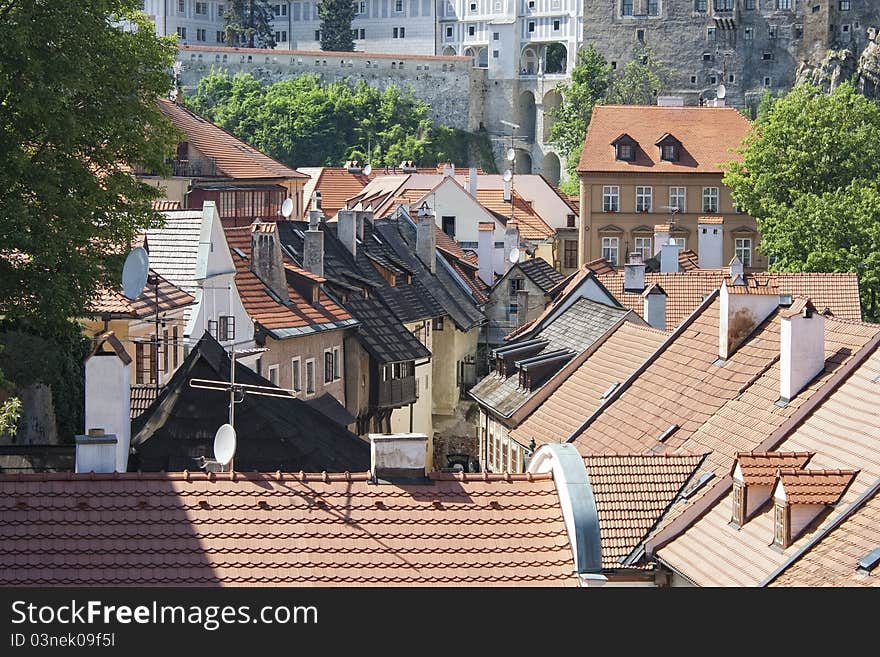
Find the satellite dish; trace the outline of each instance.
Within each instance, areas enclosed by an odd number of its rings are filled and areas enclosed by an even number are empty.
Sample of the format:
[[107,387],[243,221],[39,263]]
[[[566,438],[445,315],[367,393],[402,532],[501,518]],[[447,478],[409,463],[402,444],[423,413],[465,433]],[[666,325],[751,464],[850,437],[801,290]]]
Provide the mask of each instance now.
[[512,173],[508,168],[503,175],[503,178],[504,182],[510,182],[512,178]]
[[236,449],[236,434],[235,429],[228,423],[222,425],[216,432],[213,446],[214,450],[214,455],[217,462],[224,466],[228,465],[233,459]]
[[719,85],[717,90],[717,94],[716,94],[718,99],[724,99],[726,96],[726,88],[724,84],[723,83]]
[[368,176],[372,173],[372,168],[370,164],[367,164],[363,169],[363,173],[364,175]]
[[508,259],[510,263],[515,264],[519,262],[520,256],[520,252],[519,248],[514,247],[509,254]]
[[130,300],[135,300],[140,296],[147,282],[149,267],[149,260],[147,251],[142,247],[136,247],[127,256],[123,267],[122,278],[123,294]]
[[509,148],[506,153],[507,159],[508,161],[513,162],[515,159],[516,154],[514,149],[513,148]]
[[294,204],[292,199],[288,197],[283,201],[281,210],[281,214],[286,218],[288,218],[293,214]]

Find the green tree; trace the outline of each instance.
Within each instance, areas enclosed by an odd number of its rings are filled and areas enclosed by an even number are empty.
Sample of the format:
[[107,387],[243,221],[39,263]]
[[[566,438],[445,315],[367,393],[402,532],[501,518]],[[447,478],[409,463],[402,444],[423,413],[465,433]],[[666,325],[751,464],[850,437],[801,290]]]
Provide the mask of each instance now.
[[354,41],[352,35],[352,22],[357,12],[357,4],[352,0],[322,0],[318,5],[318,14],[321,20],[321,37],[320,41],[321,49],[325,51],[351,52],[355,50]]
[[769,256],[772,271],[858,271],[864,314],[878,319],[877,293],[880,288],[880,105],[858,94],[851,83],[843,83],[828,95],[812,85],[798,85],[763,111],[741,150],[742,160],[726,163],[724,180],[742,208],[756,219],[761,236],[760,250]]
[[631,61],[626,64],[621,71],[616,71],[612,73],[608,90],[602,104],[645,105],[655,104],[657,96],[666,83],[667,73],[660,62],[648,48],[642,48]]
[[[10,397],[0,404],[0,435],[6,434],[14,436],[16,432],[16,427],[21,406],[20,400],[15,397]],[[5,377],[2,370],[0,370],[0,391],[5,392],[11,388],[12,384]],[[0,345],[0,354],[3,350],[3,345]]]
[[[162,220],[151,206],[159,192],[130,175],[130,167],[166,171],[165,161],[177,140],[176,131],[157,109],[156,98],[170,91],[170,68],[176,51],[174,38],[158,38],[137,0],[97,0],[66,2],[0,0],[0,237],[0,317],[24,321],[45,335],[64,332],[71,318],[82,316],[100,284],[118,286],[122,260],[137,232]],[[137,29],[124,30],[114,26],[126,20]]]
[[273,9],[270,0],[232,0],[227,5],[224,15],[225,26],[224,31],[224,39],[227,45],[266,48],[274,48],[276,44],[271,24]]

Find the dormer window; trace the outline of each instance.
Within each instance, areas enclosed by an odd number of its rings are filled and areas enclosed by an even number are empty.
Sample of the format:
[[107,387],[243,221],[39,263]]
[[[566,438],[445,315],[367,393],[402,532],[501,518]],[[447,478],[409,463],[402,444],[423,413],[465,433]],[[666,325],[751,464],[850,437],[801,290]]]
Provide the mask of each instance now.
[[615,140],[612,144],[615,148],[615,156],[617,160],[631,162],[635,160],[635,156],[637,144],[629,135],[623,134]]
[[681,145],[680,141],[670,134],[666,133],[655,144],[660,150],[660,156],[662,161],[678,162],[679,158]]
[[732,523],[739,527],[743,526],[745,523],[745,486],[740,482],[734,482],[732,494],[733,496],[732,512],[731,523]]
[[791,541],[790,520],[790,508],[788,504],[782,501],[776,500],[774,504],[774,532],[773,545],[783,550],[789,546]]

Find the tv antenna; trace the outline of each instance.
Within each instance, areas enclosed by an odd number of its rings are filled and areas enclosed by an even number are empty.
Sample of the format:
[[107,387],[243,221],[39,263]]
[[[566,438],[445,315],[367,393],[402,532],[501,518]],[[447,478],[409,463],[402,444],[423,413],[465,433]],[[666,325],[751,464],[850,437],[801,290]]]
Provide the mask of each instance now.
[[293,212],[294,206],[293,199],[289,197],[283,201],[281,209],[281,214],[285,219],[289,219]]

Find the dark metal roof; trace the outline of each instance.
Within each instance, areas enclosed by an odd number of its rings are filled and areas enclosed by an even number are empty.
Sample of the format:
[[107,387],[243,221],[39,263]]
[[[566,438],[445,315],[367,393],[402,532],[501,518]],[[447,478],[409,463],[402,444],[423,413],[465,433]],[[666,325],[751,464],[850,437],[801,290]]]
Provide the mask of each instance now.
[[521,272],[526,276],[542,290],[546,293],[566,277],[557,271],[548,263],[542,258],[536,257],[517,264]]
[[363,347],[381,364],[419,360],[431,356],[431,352],[408,331],[390,312],[381,300],[373,298],[357,298],[350,301],[344,305],[359,321],[358,334]]
[[[220,344],[206,332],[151,406],[132,423],[132,452],[129,470],[158,471],[199,470],[199,456],[213,458],[213,441],[216,429],[228,421],[228,393],[191,387],[188,382],[194,378],[230,381],[230,359]],[[242,402],[235,406],[235,427],[238,435],[235,468],[240,471],[302,471],[354,472],[370,469],[369,445],[302,400],[292,397],[271,397],[245,393]],[[270,382],[240,363],[236,363],[236,382],[243,384],[273,386]]]

